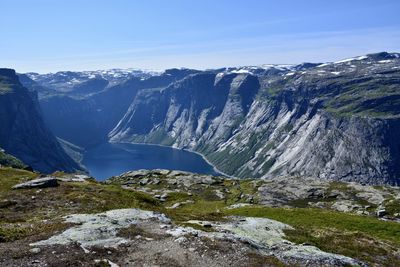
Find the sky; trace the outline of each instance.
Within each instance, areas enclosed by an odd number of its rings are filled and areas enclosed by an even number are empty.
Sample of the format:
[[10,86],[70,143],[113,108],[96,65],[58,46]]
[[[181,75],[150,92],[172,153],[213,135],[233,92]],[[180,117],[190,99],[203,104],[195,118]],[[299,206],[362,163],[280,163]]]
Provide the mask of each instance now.
[[14,0],[0,2],[0,67],[14,68],[19,72],[35,72],[44,73],[65,70],[92,70],[116,68],[135,68],[160,70],[173,67],[185,67],[201,69],[235,66],[270,64],[292,64],[306,62],[327,62],[380,51],[400,52],[400,0],[336,0],[332,1],[312,0],[159,0]]

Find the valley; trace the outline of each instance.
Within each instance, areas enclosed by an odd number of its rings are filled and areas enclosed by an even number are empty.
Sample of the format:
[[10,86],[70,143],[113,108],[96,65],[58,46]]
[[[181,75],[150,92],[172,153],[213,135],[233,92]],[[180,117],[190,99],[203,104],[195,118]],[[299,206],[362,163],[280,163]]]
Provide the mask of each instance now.
[[[29,73],[24,76],[23,83],[29,90],[37,90],[44,121],[56,136],[82,148],[90,147],[106,142],[155,144],[190,150],[201,154],[213,165],[227,175],[242,178],[252,177],[269,179],[275,177],[308,176],[320,179],[331,179],[339,181],[353,181],[370,184],[398,184],[400,172],[400,131],[399,88],[400,54],[382,52],[329,63],[305,63],[297,65],[276,65],[230,68],[203,71],[187,69],[172,69],[157,73],[135,71],[91,72],[63,72],[43,75]],[[95,82],[100,79],[108,82]]]
[[310,266],[396,266],[400,264],[400,108],[400,54],[382,52],[336,62],[228,68],[213,70],[172,69],[161,72],[130,70],[17,74],[13,69],[0,69],[0,117],[2,124],[0,131],[0,266]]

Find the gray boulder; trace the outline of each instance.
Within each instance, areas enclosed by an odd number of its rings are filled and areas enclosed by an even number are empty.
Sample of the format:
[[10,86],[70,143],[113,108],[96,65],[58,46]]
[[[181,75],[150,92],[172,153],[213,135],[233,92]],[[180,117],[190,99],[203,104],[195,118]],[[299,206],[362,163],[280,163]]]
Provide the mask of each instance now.
[[380,209],[376,211],[376,215],[379,217],[384,217],[387,213],[385,209]]
[[40,178],[36,179],[26,182],[18,184],[12,187],[12,189],[23,189],[36,188],[40,188],[57,187],[58,185],[57,179],[53,177],[47,177],[43,178]]

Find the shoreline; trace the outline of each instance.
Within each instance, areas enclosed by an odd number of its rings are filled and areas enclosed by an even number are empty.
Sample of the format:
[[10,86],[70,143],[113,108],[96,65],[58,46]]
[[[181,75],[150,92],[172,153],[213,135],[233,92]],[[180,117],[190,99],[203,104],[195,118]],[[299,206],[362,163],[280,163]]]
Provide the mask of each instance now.
[[213,164],[202,154],[196,151],[194,151],[189,149],[181,148],[176,148],[171,146],[158,144],[148,143],[129,142],[109,142],[111,141],[107,142],[113,144],[119,144],[117,143],[124,144],[145,145],[149,145],[162,147],[174,149],[178,150],[182,150],[196,154],[202,157],[203,160],[212,167],[215,172],[222,175],[223,176],[233,179],[239,179],[239,178],[229,175],[220,170]]

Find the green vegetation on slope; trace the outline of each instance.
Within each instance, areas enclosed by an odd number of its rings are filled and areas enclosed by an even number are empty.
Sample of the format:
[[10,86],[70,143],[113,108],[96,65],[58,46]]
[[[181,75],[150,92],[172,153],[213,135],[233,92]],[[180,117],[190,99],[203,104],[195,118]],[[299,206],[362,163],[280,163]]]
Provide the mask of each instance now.
[[375,218],[345,213],[330,211],[325,211],[320,209],[300,208],[291,209],[283,208],[274,208],[259,206],[255,207],[248,207],[231,210],[226,210],[224,214],[242,216],[259,217],[273,219],[293,226],[295,230],[284,230],[288,240],[301,244],[307,244],[316,246],[324,251],[340,254],[359,259],[371,263],[396,266],[400,265],[400,258],[395,256],[400,245],[400,224],[395,222],[382,221]]
[[228,214],[255,217],[263,217],[273,219],[297,227],[314,228],[312,227],[323,228],[332,228],[343,231],[355,231],[376,238],[391,241],[399,245],[400,245],[400,223],[383,221],[372,217],[362,216],[340,212],[326,211],[320,209],[300,208],[291,209],[281,208],[274,208],[259,206],[255,207],[248,207],[236,209],[228,211]]
[[0,75],[0,95],[8,93],[12,91],[12,84],[8,77]]
[[400,110],[395,107],[400,107],[400,91],[398,85],[398,80],[395,79],[391,80],[370,80],[353,83],[339,85],[341,92],[333,97],[326,101],[325,106],[326,110],[334,114],[342,116],[348,116],[355,115],[363,117],[386,117],[397,116],[400,114]]
[[12,187],[13,186],[18,183],[19,183],[30,180],[39,176],[37,173],[34,173],[29,171],[11,168],[0,168],[0,198],[4,198],[6,193],[10,192]]
[[0,149],[0,166],[5,166],[19,169],[23,169],[27,168],[27,165],[25,164],[20,160],[11,155],[7,154]]

